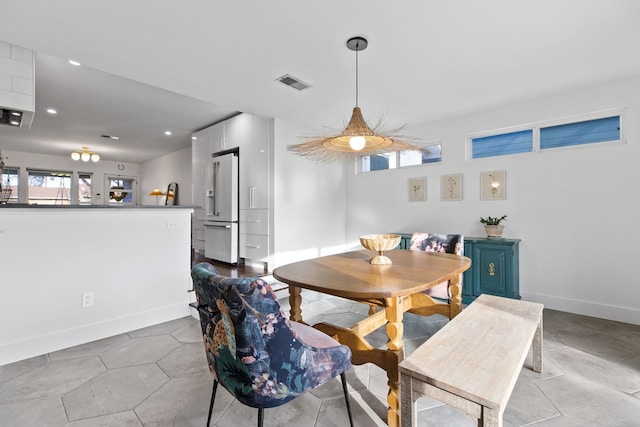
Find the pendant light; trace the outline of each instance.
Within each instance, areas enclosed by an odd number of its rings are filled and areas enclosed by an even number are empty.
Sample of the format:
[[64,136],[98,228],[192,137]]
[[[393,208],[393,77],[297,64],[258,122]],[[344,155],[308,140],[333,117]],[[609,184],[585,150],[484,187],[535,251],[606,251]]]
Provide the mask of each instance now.
[[346,43],[347,48],[355,52],[355,104],[350,121],[342,133],[334,136],[322,137],[311,137],[309,141],[298,144],[287,146],[288,150],[298,155],[322,162],[345,161],[350,161],[362,155],[373,155],[392,151],[421,150],[419,146],[402,141],[396,137],[389,134],[378,133],[371,129],[364,120],[361,110],[358,105],[359,85],[358,53],[366,49],[369,41],[362,37],[357,36],[349,39]]
[[81,151],[75,151],[71,153],[71,158],[76,161],[79,160],[83,160],[81,161],[87,162],[90,160],[94,162],[98,162],[100,158],[100,157],[97,153],[91,152],[89,151],[88,147],[84,146],[83,146]]

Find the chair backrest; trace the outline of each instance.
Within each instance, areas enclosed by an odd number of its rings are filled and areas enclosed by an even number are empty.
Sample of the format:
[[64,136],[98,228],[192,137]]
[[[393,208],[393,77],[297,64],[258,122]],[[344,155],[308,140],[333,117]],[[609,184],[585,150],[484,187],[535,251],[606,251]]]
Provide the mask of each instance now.
[[[198,303],[198,308],[209,367],[215,379],[243,404],[258,408],[267,408],[282,405],[308,389],[317,386],[322,378],[332,374],[333,368],[328,351],[321,355],[316,349],[309,346],[292,330],[269,284],[259,278],[232,278],[219,275],[214,267],[207,263],[200,263],[194,267],[191,273]],[[346,360],[350,360],[349,348],[330,349],[345,353]],[[312,368],[319,370],[317,366],[324,355],[321,372],[315,373]]]
[[[437,234],[417,232],[412,235],[409,247],[410,250],[430,252],[441,252],[453,254],[461,256],[464,255],[464,240],[462,234]],[[448,300],[451,296],[449,288],[449,281],[446,281],[424,291],[424,293],[438,299],[444,300]]]
[[410,250],[414,250],[432,252],[443,252],[462,256],[464,253],[464,239],[462,234],[438,234],[415,232],[412,236],[409,247]]

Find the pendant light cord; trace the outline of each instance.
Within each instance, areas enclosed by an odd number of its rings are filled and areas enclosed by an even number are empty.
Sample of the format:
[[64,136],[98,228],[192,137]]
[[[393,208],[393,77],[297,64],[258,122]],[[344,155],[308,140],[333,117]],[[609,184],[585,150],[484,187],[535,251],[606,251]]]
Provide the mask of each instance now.
[[356,89],[355,93],[356,97],[355,102],[355,106],[358,107],[358,73],[359,75],[358,66],[358,61],[359,43],[361,42],[357,41],[355,50],[356,56],[356,70],[355,89]]

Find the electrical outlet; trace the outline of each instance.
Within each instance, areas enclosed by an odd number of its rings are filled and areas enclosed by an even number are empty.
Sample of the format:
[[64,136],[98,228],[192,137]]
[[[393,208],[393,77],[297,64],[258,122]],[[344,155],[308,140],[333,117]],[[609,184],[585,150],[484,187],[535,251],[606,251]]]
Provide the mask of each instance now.
[[82,297],[82,308],[84,308],[89,307],[94,305],[94,293],[92,292],[83,292]]

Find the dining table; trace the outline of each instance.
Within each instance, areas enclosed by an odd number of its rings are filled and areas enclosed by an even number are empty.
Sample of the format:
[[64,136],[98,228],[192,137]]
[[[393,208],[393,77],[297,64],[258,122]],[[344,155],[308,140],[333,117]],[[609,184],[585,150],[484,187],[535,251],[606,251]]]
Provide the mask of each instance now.
[[[462,273],[472,266],[469,258],[452,254],[406,250],[393,250],[384,253],[393,263],[380,265],[369,263],[375,252],[364,250],[357,250],[304,260],[277,267],[273,271],[273,277],[289,286],[290,320],[304,323],[301,309],[302,289],[306,289],[364,303],[370,306],[369,316],[349,328],[322,322],[312,326],[331,336],[352,350],[352,364],[357,365],[373,363],[386,371],[388,380],[387,410],[387,422],[389,426],[396,427],[400,425],[400,388],[398,365],[404,358],[403,339],[403,314],[407,312],[424,316],[440,314],[452,319],[462,311]],[[450,300],[442,302],[422,292],[445,281],[449,283]],[[385,325],[387,339],[386,348],[375,348],[366,339],[367,335]]]

